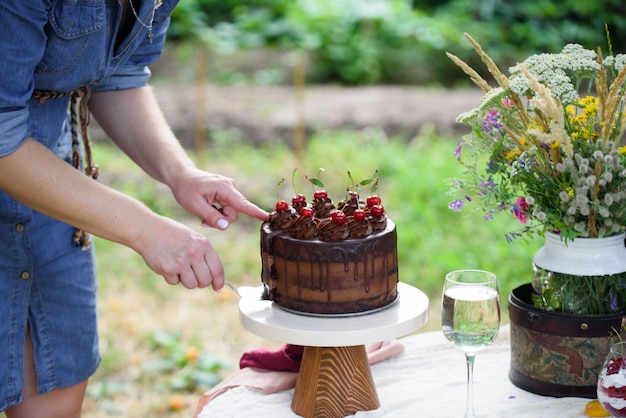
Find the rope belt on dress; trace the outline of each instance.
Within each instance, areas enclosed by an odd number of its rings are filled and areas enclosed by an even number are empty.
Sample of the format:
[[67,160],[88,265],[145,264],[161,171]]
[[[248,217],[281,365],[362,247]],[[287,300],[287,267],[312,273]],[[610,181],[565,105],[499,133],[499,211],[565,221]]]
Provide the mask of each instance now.
[[[80,145],[78,137],[80,132],[82,140],[84,152],[85,166],[84,170],[85,174],[96,180],[99,174],[99,167],[94,163],[92,154],[88,129],[90,121],[89,100],[91,93],[89,86],[84,86],[69,92],[62,92],[39,90],[34,91],[32,97],[39,100],[42,104],[50,99],[55,99],[70,96],[71,129],[72,141],[72,164],[76,169],[80,169],[81,162]],[[73,242],[75,246],[80,247],[84,250],[88,249],[91,243],[91,238],[89,233],[78,228],[73,237]]]

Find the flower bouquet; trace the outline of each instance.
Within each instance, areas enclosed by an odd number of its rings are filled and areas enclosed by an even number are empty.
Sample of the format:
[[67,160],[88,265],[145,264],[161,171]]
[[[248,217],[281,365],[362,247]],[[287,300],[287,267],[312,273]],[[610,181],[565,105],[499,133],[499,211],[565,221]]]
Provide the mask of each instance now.
[[[457,121],[470,127],[472,131],[462,138],[455,150],[455,156],[466,170],[465,177],[448,180],[455,199],[449,205],[451,210],[460,211],[471,206],[482,212],[485,219],[490,220],[500,212],[510,213],[521,222],[521,229],[504,234],[508,241],[534,234],[557,234],[565,244],[572,240],[600,238],[623,234],[626,220],[626,147],[619,144],[626,128],[625,94],[626,84],[626,55],[603,56],[601,51],[588,50],[579,45],[569,43],[559,54],[537,54],[510,68],[508,76],[503,73],[475,40],[465,34],[498,86],[493,87],[467,64],[452,54],[447,54],[485,93],[479,107],[460,115]],[[560,310],[563,306],[553,294],[558,293],[565,298],[581,294],[601,302],[592,308],[578,306],[576,313],[600,314],[617,312],[626,309],[626,281],[623,275],[593,277],[589,280],[573,280],[571,275],[559,275],[556,282],[545,282],[550,298],[537,297],[536,304],[550,310]]]

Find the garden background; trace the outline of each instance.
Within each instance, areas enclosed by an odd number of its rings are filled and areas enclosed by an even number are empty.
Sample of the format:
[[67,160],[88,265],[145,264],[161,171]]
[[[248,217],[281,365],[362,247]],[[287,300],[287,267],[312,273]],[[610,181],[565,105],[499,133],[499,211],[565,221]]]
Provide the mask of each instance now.
[[[400,279],[425,291],[431,300],[431,320],[421,331],[439,329],[440,293],[445,272],[463,267],[493,270],[500,279],[503,322],[508,322],[507,297],[511,289],[531,280],[531,258],[542,240],[506,242],[503,234],[519,227],[514,217],[487,222],[479,216],[450,212],[445,179],[463,174],[452,152],[464,130],[454,122],[456,115],[477,105],[481,96],[444,54],[447,50],[481,69],[462,33],[469,32],[504,70],[533,52],[557,52],[569,41],[608,51],[607,28],[614,53],[625,51],[626,39],[626,5],[619,0],[598,0],[593,2],[534,0],[247,0],[182,0],[173,15],[169,41],[163,58],[153,67],[155,91],[173,128],[199,166],[234,178],[244,194],[269,211],[278,197],[290,198],[295,191],[310,194],[312,189],[303,176],[316,176],[323,167],[322,179],[334,200],[339,200],[349,184],[348,169],[357,181],[371,176],[377,169],[380,179],[379,192],[388,213],[398,226]],[[96,239],[100,288],[99,309],[103,364],[90,384],[84,410],[84,417],[190,417],[201,394],[236,369],[242,352],[259,347],[278,348],[282,343],[265,340],[244,330],[239,323],[236,297],[227,289],[218,295],[209,290],[192,290],[170,286],[143,265],[140,256],[120,245]],[[260,285],[259,222],[243,218],[224,232],[200,229],[199,221],[180,210],[166,188],[148,178],[108,142],[96,126],[94,155],[101,168],[101,182],[140,198],[154,210],[196,227],[211,239],[225,266],[228,281],[237,285]]]

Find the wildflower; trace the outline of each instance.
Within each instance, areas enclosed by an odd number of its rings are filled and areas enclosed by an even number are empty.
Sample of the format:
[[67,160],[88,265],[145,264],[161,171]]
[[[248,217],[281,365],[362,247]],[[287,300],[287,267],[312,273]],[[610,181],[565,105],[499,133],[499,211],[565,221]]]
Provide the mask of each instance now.
[[[486,80],[475,80],[486,92],[478,107],[459,116],[456,120],[471,127],[471,133],[463,137],[455,150],[455,156],[467,171],[467,180],[453,191],[461,196],[449,206],[459,211],[465,199],[461,197],[470,190],[475,204],[482,207],[485,219],[490,220],[500,212],[512,213],[524,226],[522,234],[558,230],[567,238],[609,235],[623,230],[626,223],[626,145],[619,144],[626,130],[626,96],[620,95],[626,88],[626,77],[616,76],[626,64],[626,55],[606,57],[576,44],[568,44],[557,54],[534,54],[510,69],[507,77],[491,61],[487,66],[498,86],[489,89]],[[477,51],[486,62],[485,52],[471,39]],[[505,235],[508,241],[518,237],[516,232]],[[601,108],[598,90],[605,96]]]
[[456,212],[460,212],[462,209],[464,205],[464,203],[462,200],[458,199],[456,199],[448,204],[448,208]]
[[483,130],[488,133],[502,128],[504,126],[500,120],[501,114],[495,110],[491,110],[487,112],[483,121]]
[[617,295],[615,295],[611,292],[609,292],[609,298],[610,302],[609,303],[609,307],[613,312],[617,312],[619,309],[618,300]]
[[457,147],[454,150],[454,156],[458,159],[456,160],[460,160],[461,156],[462,145],[460,141],[457,143]]
[[528,220],[528,216],[527,212],[529,208],[529,206],[525,198],[519,197],[516,201],[516,203],[512,206],[512,210],[517,219],[523,224],[526,224]]

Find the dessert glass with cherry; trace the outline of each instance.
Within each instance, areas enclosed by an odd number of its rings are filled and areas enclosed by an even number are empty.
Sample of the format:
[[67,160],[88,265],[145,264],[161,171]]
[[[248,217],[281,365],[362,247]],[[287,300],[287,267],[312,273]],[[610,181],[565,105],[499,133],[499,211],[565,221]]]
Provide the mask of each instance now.
[[603,407],[614,417],[626,417],[626,342],[614,343],[610,350],[599,377],[597,387],[597,396]]

